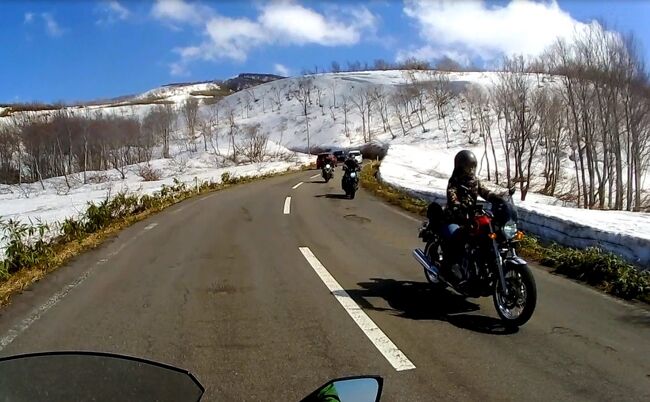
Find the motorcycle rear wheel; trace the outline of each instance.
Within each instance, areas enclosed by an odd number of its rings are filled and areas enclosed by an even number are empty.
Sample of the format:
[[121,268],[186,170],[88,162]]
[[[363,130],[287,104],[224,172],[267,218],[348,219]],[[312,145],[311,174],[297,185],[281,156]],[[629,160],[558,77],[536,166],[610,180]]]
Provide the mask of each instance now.
[[508,267],[504,265],[504,275],[508,289],[511,293],[507,296],[503,291],[499,281],[496,282],[493,297],[494,305],[500,318],[509,326],[520,326],[525,324],[532,316],[535,309],[537,297],[536,286],[534,278],[530,269],[527,265],[518,265]]

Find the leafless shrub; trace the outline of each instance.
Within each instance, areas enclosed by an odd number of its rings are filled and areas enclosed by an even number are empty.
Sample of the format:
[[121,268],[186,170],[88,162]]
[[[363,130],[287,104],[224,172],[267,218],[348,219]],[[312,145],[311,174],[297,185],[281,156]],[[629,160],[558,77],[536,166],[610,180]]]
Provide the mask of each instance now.
[[138,167],[137,175],[145,181],[156,181],[160,180],[162,176],[162,172],[158,169],[154,169],[151,165],[147,164],[141,164]]
[[110,181],[110,176],[105,172],[96,172],[87,176],[87,183],[92,184],[98,184],[108,182]]
[[189,168],[189,159],[187,154],[179,154],[174,156],[170,159],[169,164],[170,168],[175,172],[179,174],[185,173]]
[[244,140],[239,144],[240,151],[238,152],[242,154],[252,162],[263,162],[267,154],[268,136],[260,132],[260,126],[257,124],[245,128]]

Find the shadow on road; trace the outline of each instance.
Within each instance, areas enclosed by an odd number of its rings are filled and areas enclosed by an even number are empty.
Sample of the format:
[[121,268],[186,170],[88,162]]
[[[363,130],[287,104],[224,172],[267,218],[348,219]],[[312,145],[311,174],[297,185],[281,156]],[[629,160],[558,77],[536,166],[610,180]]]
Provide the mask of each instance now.
[[313,196],[316,198],[322,198],[324,197],[330,199],[349,199],[346,194],[337,194],[330,193],[326,194],[322,194]]
[[[497,335],[508,335],[518,332],[518,328],[507,327],[497,318],[474,314],[467,314],[481,309],[477,304],[467,301],[464,297],[447,290],[433,290],[427,282],[399,281],[391,279],[371,278],[371,282],[361,282],[357,284],[363,289],[346,290],[350,295],[362,308],[380,311],[392,311],[401,317],[416,320],[434,320],[445,321],[457,327],[481,333]],[[379,296],[389,303],[390,309],[376,307],[367,299]]]

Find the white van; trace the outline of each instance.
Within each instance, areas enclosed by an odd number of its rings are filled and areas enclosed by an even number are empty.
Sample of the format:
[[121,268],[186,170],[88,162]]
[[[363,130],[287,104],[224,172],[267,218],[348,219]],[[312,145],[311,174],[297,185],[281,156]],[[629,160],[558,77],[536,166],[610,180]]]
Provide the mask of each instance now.
[[362,164],[363,160],[363,157],[360,151],[356,150],[355,150],[348,152],[348,155],[354,157],[355,160],[360,164]]

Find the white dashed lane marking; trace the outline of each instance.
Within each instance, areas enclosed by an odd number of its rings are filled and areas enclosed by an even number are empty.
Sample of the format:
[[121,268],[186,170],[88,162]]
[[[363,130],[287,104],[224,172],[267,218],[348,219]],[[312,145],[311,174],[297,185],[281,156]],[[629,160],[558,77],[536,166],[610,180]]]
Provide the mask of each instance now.
[[291,202],[291,197],[286,197],[284,205],[284,209],[283,211],[285,215],[286,215],[290,214]]

